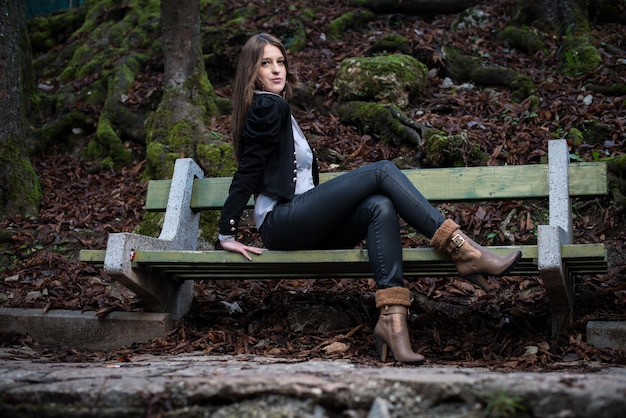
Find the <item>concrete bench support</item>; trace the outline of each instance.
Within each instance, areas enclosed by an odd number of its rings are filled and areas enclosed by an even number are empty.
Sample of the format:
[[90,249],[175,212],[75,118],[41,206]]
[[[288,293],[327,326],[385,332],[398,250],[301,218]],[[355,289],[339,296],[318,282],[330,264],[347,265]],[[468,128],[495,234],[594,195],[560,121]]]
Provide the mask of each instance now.
[[114,350],[136,343],[143,343],[155,338],[161,337],[174,328],[173,321],[170,314],[162,313],[111,312],[104,318],[99,318],[95,312],[86,312],[66,310],[52,310],[45,313],[40,309],[0,308],[0,329],[6,332],[13,332],[25,335],[29,335],[40,343],[48,346],[63,347],[73,347],[89,350]]
[[549,224],[538,226],[538,268],[550,301],[552,334],[557,334],[570,322],[573,314],[573,283],[564,266],[561,251],[561,245],[573,243],[573,230],[568,168],[569,164],[569,152],[566,140],[554,140],[548,142],[548,154],[549,160],[548,177],[549,199]]
[[162,230],[160,236],[156,238],[130,233],[114,233],[109,236],[104,263],[105,272],[137,294],[149,310],[155,312],[169,312],[175,320],[182,318],[190,309],[193,296],[193,281],[176,281],[154,280],[154,276],[149,272],[133,268],[133,254],[135,250],[147,251],[152,250],[162,251],[169,250],[179,251],[184,250],[196,250],[199,225],[199,214],[192,211],[190,206],[194,179],[204,177],[204,173],[192,159],[184,158],[176,161]]

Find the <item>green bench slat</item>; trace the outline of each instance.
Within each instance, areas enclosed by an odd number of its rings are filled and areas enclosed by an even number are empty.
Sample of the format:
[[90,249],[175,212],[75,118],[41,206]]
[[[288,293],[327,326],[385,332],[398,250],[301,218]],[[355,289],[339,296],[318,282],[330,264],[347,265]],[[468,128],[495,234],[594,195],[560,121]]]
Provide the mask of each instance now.
[[[250,261],[245,260],[241,255],[224,251],[137,251],[134,256],[134,265],[168,277],[192,280],[212,279],[285,278],[343,278],[370,277],[371,273],[366,250],[330,250],[328,251],[268,251]],[[406,277],[433,276],[455,276],[459,274],[447,257],[431,248],[408,248],[402,250]],[[607,267],[606,252],[602,244],[562,245],[562,250],[565,266],[569,274],[595,274],[605,272]],[[501,246],[488,247],[497,253],[506,254],[513,248],[521,248],[523,258],[510,275],[537,275],[537,247],[533,245],[515,247]],[[81,261],[99,264],[104,262],[105,250],[82,250],[80,257]]]
[[[431,202],[446,202],[476,200],[521,199],[542,198],[548,197],[548,164],[534,165],[496,166],[403,170],[410,179]],[[607,195],[606,164],[581,162],[569,164],[570,180],[569,184],[571,196]],[[227,196],[231,181],[229,177],[195,179],[190,207],[195,210],[221,209]],[[167,205],[171,180],[151,180],[148,185],[145,207],[147,211],[164,211]],[[325,181],[343,173],[322,173],[320,181]],[[254,205],[250,199],[249,206]]]

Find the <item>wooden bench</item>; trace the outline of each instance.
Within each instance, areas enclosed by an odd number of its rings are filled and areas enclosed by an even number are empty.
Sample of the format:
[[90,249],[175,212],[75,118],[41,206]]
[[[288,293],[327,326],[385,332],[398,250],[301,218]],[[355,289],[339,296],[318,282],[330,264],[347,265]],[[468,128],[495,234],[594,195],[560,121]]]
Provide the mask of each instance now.
[[[224,251],[196,251],[200,211],[221,208],[228,193],[231,178],[203,178],[203,171],[190,159],[179,159],[176,163],[172,180],[149,181],[146,203],[146,211],[165,211],[164,226],[158,239],[130,233],[116,233],[109,236],[106,250],[82,250],[80,261],[103,265],[105,272],[135,292],[150,311],[170,312],[175,319],[184,316],[191,307],[194,280],[308,278],[354,278],[371,277],[366,249],[319,251],[268,251],[250,261],[237,254]],[[565,140],[549,141],[549,164],[517,166],[501,166],[405,170],[408,176],[431,202],[460,202],[496,200],[549,199],[549,224],[538,226],[537,245],[491,246],[492,251],[503,254],[520,247],[523,257],[511,275],[540,275],[545,285],[549,299],[552,331],[557,334],[571,319],[573,308],[573,285],[575,276],[607,272],[607,255],[603,244],[577,244],[573,242],[571,197],[607,195],[607,176],[605,163],[569,163],[569,152]],[[457,272],[447,256],[427,247],[403,249],[405,276],[409,278],[424,276],[456,276]],[[322,182],[342,173],[324,173]]]

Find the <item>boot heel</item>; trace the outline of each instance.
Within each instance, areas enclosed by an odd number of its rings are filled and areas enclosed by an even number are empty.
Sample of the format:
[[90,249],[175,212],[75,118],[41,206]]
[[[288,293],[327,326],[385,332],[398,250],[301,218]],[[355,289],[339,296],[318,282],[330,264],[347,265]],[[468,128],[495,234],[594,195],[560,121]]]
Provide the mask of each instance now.
[[475,274],[470,274],[462,276],[461,277],[466,280],[476,285],[486,292],[490,292],[488,291],[492,288],[491,287],[482,274],[477,273]]
[[382,363],[387,362],[387,360],[389,348],[388,344],[380,337],[377,335],[375,335],[375,339],[377,344],[377,350],[379,358]]

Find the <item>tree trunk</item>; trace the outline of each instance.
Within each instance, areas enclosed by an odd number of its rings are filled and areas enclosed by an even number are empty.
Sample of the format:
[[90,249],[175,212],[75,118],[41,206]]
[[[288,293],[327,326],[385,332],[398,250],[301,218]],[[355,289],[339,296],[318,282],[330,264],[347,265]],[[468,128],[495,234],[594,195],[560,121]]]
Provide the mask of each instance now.
[[202,57],[200,29],[200,11],[199,0],[161,0],[162,41],[164,57],[164,88],[163,97],[157,109],[148,121],[147,136],[147,163],[145,176],[151,178],[164,178],[171,175],[175,159],[185,156],[194,158],[202,164],[203,158],[199,151],[200,146],[210,142],[211,134],[207,127],[209,120],[217,111],[212,87],[207,77]]
[[18,214],[36,215],[41,197],[41,188],[28,156],[29,148],[26,140],[25,121],[30,101],[28,95],[34,93],[30,48],[24,13],[24,8],[21,0],[3,0],[0,4],[0,110],[0,181],[0,217],[10,216]]
[[561,71],[570,76],[577,76],[594,70],[602,63],[602,58],[599,52],[591,40],[591,32],[588,11],[578,0],[519,0],[514,12],[513,23],[520,26],[529,25],[535,26],[545,32],[554,32],[563,36],[562,47],[558,54],[561,62]]
[[577,0],[522,0],[517,3],[513,18],[516,23],[532,25],[546,31],[552,31],[559,30],[563,33],[576,33],[582,31],[588,31],[588,24],[586,12],[579,4]]

